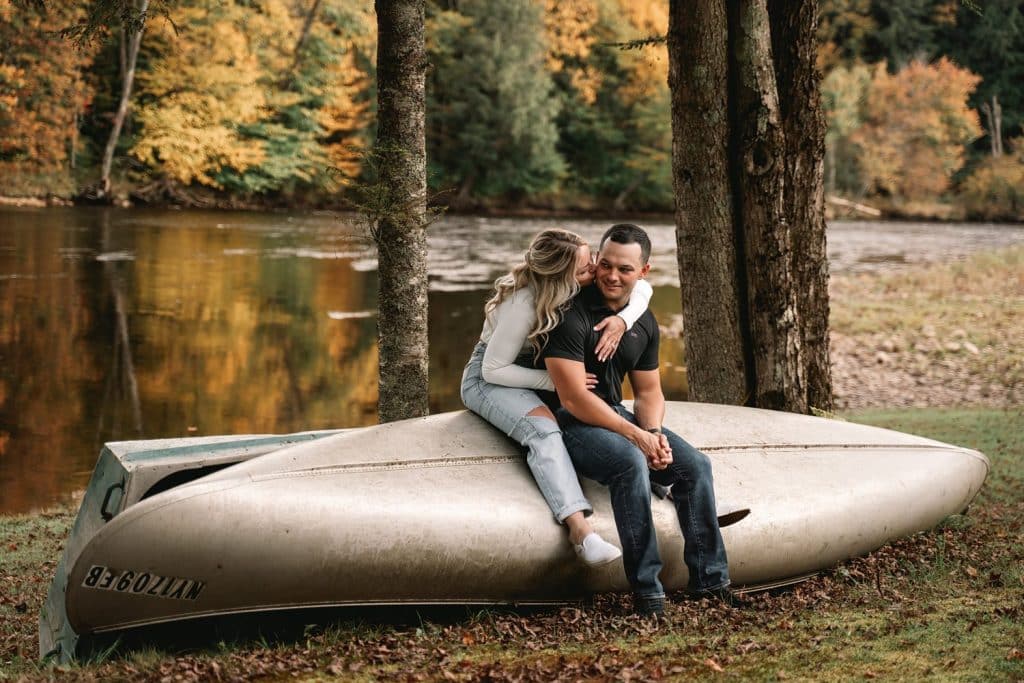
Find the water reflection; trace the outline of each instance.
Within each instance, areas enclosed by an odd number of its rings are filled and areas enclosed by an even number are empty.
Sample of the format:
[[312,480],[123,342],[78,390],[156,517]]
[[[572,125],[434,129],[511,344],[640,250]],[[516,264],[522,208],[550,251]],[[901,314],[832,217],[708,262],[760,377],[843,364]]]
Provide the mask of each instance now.
[[[281,432],[372,424],[376,421],[377,382],[376,305],[377,280],[375,252],[362,227],[350,218],[325,214],[303,214],[135,211],[78,209],[0,210],[0,512],[23,511],[51,504],[85,484],[102,442],[143,437]],[[490,283],[521,255],[532,233],[555,224],[597,240],[608,222],[449,217],[430,228],[430,408],[434,412],[459,408],[458,383],[462,366],[476,340]],[[906,263],[929,258],[956,258],[965,249],[1024,240],[1024,228],[962,226],[959,233],[941,226],[898,245],[896,235],[914,233],[909,224],[849,224],[830,228],[832,269],[858,269],[876,253],[899,254]],[[653,307],[662,323],[678,317],[679,306],[672,225],[646,222],[654,242]],[[662,375],[669,398],[685,398],[687,385],[680,339],[663,340]]]

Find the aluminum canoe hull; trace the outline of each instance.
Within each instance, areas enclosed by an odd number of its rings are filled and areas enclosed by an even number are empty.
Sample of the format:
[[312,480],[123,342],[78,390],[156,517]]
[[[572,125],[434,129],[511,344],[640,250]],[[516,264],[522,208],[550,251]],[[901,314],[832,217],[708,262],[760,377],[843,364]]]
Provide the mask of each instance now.
[[[140,501],[109,520],[84,546],[68,573],[65,597],[68,623],[81,635],[187,618],[254,611],[334,605],[564,602],[596,592],[629,590],[620,561],[599,569],[585,569],[574,557],[563,529],[553,521],[517,446],[471,413],[455,412],[350,431],[274,451]],[[805,575],[880,547],[889,540],[933,527],[947,516],[965,510],[988,473],[988,462],[981,453],[918,437],[834,420],[751,409],[691,403],[669,403],[665,423],[712,458],[717,496],[752,508],[749,518],[723,531],[735,584],[767,584]],[[670,502],[654,499],[654,515],[664,568],[660,577],[668,590],[684,588],[688,577],[682,561],[682,538]],[[606,488],[585,480],[583,489],[596,508],[591,522],[607,539],[618,541]]]

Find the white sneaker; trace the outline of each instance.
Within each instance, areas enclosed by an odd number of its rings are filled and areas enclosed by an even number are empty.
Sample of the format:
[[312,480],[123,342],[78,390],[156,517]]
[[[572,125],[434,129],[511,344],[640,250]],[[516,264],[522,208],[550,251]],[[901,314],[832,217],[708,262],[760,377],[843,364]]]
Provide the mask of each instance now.
[[610,563],[621,557],[621,549],[607,542],[595,532],[591,532],[579,544],[573,545],[577,555],[587,566],[596,567]]
[[720,528],[732,525],[740,521],[750,514],[750,509],[738,505],[727,501],[717,501],[717,513],[718,523]]

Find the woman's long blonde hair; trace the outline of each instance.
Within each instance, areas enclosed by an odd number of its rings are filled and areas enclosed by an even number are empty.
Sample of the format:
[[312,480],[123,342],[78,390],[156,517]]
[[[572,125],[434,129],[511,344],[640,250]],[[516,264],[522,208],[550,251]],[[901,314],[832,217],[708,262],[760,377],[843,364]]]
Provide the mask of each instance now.
[[495,280],[495,293],[485,305],[485,316],[489,317],[498,306],[520,289],[528,287],[533,291],[535,308],[535,322],[526,339],[534,349],[536,361],[546,341],[548,333],[560,323],[565,305],[580,291],[575,275],[578,249],[587,243],[577,234],[562,229],[547,229],[534,237],[524,257],[524,262],[516,265],[511,272]]

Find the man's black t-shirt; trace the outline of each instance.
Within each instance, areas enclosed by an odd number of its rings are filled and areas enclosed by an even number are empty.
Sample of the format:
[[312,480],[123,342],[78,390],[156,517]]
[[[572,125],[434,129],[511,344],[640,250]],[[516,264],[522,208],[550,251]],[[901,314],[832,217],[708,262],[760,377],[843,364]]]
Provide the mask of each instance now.
[[602,319],[615,314],[605,303],[599,289],[592,285],[582,290],[572,303],[559,326],[549,333],[547,343],[542,353],[542,358],[559,358],[584,362],[586,371],[596,375],[599,382],[594,392],[611,405],[619,403],[622,397],[622,383],[628,373],[634,370],[654,370],[658,368],[659,339],[659,329],[655,318],[648,308],[632,328],[623,335],[616,353],[604,363],[597,360],[595,349],[601,334],[593,329]]

